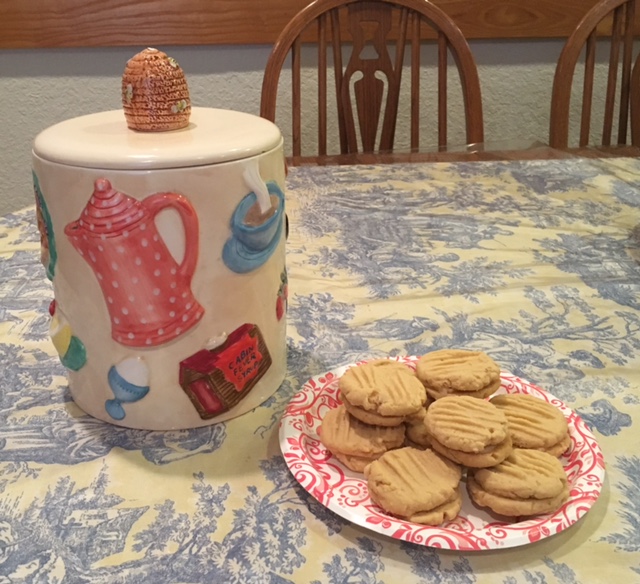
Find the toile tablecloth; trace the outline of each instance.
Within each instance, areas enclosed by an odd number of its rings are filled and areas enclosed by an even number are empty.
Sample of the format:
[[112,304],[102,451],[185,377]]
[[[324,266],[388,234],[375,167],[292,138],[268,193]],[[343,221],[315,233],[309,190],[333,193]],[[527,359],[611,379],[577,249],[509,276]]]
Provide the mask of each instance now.
[[[5,216],[0,222],[0,583],[70,584],[364,583],[522,584],[640,582],[640,191],[640,159],[614,158],[555,160],[292,168],[287,179],[289,305],[288,310],[288,373],[280,390],[263,405],[236,419],[201,429],[161,433],[118,428],[86,416],[71,400],[62,366],[48,335],[51,286],[39,261],[39,240],[33,207]],[[580,521],[563,532],[531,544],[508,549],[473,552],[446,551],[394,539],[351,523],[323,507],[295,481],[281,454],[278,437],[280,418],[289,401],[309,378],[343,365],[372,357],[414,355],[449,346],[486,351],[506,370],[544,388],[579,413],[599,442],[607,469],[600,499]]]

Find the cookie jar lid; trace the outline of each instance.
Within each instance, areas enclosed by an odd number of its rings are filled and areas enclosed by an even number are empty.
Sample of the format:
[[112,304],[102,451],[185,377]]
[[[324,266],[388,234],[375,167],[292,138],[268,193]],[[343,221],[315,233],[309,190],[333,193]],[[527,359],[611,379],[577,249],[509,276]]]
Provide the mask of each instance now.
[[277,126],[266,119],[247,113],[221,109],[192,107],[188,127],[166,132],[140,132],[129,129],[122,110],[107,111],[73,118],[54,125],[41,132],[34,140],[34,155],[46,160],[72,166],[107,169],[137,170],[176,168],[214,164],[249,158],[271,150],[279,145],[283,139]]

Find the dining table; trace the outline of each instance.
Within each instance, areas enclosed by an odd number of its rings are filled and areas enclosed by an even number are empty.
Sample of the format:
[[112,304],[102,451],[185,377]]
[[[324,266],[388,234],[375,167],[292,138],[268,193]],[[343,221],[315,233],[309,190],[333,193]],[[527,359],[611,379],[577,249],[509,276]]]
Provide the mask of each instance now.
[[[287,373],[279,390],[263,404],[237,418],[199,428],[160,432],[131,429],[100,421],[84,413],[71,398],[66,373],[48,333],[53,290],[41,262],[35,206],[4,215],[0,226],[0,584],[229,584],[233,583],[378,584],[583,584],[640,582],[640,184],[640,157],[575,155],[552,158],[525,157],[290,167],[286,180],[287,247]],[[570,502],[554,515],[510,518],[486,516],[467,499],[458,518],[439,526],[417,525],[386,514],[369,499],[364,475],[343,468],[319,440],[320,410],[337,406],[339,377],[349,366],[384,357],[409,363],[432,351],[451,348],[485,352],[501,367],[502,391],[533,393],[558,406],[569,421],[572,443],[562,461],[569,480]]]

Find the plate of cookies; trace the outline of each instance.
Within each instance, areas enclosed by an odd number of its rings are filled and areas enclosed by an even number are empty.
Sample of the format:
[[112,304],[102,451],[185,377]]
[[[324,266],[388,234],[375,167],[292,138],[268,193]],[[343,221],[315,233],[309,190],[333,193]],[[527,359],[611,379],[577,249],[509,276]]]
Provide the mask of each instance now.
[[448,349],[415,356],[362,361],[314,376],[294,395],[280,421],[280,446],[287,465],[299,484],[325,507],[351,522],[390,537],[435,548],[468,551],[503,549],[532,543],[566,530],[588,512],[601,492],[605,470],[603,456],[595,437],[577,414],[550,393],[505,371],[484,352]]

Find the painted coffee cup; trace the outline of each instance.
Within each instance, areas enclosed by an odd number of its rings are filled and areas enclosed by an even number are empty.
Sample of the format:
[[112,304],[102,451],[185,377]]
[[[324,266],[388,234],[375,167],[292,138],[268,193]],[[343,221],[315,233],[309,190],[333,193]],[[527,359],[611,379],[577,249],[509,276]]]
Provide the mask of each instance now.
[[272,210],[261,216],[257,211],[257,197],[254,191],[245,196],[236,208],[231,221],[231,227],[234,235],[243,245],[252,250],[258,252],[265,250],[272,242],[278,230],[284,209],[284,195],[280,188],[273,182],[268,182],[267,186],[272,202]]

